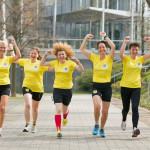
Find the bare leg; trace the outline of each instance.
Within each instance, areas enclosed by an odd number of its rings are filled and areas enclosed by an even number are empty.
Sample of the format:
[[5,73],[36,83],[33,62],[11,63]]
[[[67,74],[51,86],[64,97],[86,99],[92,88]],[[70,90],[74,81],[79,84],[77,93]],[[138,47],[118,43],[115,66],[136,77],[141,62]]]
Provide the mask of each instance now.
[[33,118],[33,122],[36,122],[38,117],[38,113],[39,103],[41,101],[38,101],[32,100],[32,112]]
[[24,93],[25,104],[25,108],[24,112],[26,123],[30,123],[30,115],[31,107],[32,99],[32,95],[29,93],[25,94]]
[[1,129],[5,118],[5,111],[6,105],[8,101],[9,97],[8,95],[2,95],[0,101],[0,127]]
[[100,128],[103,129],[104,129],[105,124],[108,117],[108,112],[110,104],[110,102],[107,102],[103,101],[102,104],[102,113],[101,120],[101,124]]
[[99,125],[99,119],[100,115],[101,103],[102,100],[101,100],[100,96],[96,95],[94,96],[93,97],[94,111],[95,125]]

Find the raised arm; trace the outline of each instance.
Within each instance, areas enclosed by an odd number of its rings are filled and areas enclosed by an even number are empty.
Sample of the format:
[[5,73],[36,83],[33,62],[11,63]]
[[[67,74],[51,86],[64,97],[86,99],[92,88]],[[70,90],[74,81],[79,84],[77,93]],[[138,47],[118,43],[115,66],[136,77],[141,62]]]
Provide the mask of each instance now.
[[42,58],[40,64],[42,66],[49,66],[49,69],[47,69],[53,71],[54,69],[50,64],[50,62],[45,62],[47,56],[52,54],[52,52],[50,51],[46,51],[46,52]]
[[14,50],[13,49],[13,45],[10,43],[8,47],[8,49],[10,53],[11,56],[15,56]]
[[91,53],[84,48],[86,48],[86,44],[88,39],[92,39],[93,37],[93,35],[91,34],[87,34],[82,43],[80,49],[81,51],[86,57],[90,58],[91,57]]
[[121,60],[123,60],[127,57],[126,56],[124,53],[126,46],[126,44],[130,41],[130,37],[128,36],[127,35],[124,39],[124,41],[120,50],[119,57],[120,55]]
[[82,65],[78,59],[74,57],[72,58],[70,58],[78,64],[75,68],[75,69],[80,71],[83,72],[84,70],[84,69]]
[[113,42],[107,37],[105,32],[100,32],[100,35],[105,38],[105,39],[110,46],[111,47],[110,56],[113,60],[114,58],[115,52],[115,48],[116,48]]
[[12,43],[14,48],[16,52],[16,55],[13,56],[12,61],[15,62],[20,58],[21,58],[21,54],[17,45],[14,38],[13,37],[12,35],[11,37],[11,43]]
[[147,42],[149,50],[149,53],[144,55],[143,58],[145,62],[147,60],[150,59],[150,37],[146,37],[145,40]]

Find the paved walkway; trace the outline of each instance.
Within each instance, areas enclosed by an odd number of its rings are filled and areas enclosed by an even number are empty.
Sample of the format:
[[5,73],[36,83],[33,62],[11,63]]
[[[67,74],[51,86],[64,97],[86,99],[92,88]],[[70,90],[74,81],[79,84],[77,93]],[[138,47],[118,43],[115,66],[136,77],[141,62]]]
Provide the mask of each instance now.
[[56,137],[56,131],[54,119],[55,109],[55,105],[53,105],[53,101],[50,100],[51,95],[45,95],[42,100],[40,104],[39,116],[37,124],[38,132],[36,133],[23,133],[22,131],[25,124],[23,112],[24,112],[24,99],[18,99],[14,100],[10,99],[7,105],[7,109],[6,118],[4,124],[3,132],[4,136],[0,138],[0,150],[100,150],[137,150],[150,150],[150,112],[144,109],[140,109],[140,118],[139,127],[142,133],[136,138],[131,138],[132,129],[131,116],[131,112],[128,116],[127,129],[124,133],[120,128],[121,118],[121,104],[120,100],[116,99],[112,99],[112,101],[109,112],[109,117],[105,129],[106,134],[106,138],[100,138],[99,135],[95,136],[91,135],[94,123],[93,110],[93,105],[91,95],[78,95],[74,94],[70,107],[70,112],[68,117],[69,121],[67,126],[62,128],[62,132],[63,136],[61,140]]

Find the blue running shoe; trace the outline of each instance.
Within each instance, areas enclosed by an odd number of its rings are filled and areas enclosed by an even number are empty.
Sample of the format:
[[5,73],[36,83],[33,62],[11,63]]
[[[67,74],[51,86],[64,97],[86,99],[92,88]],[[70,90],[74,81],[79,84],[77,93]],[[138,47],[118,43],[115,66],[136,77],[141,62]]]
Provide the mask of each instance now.
[[92,133],[93,135],[97,135],[98,134],[99,126],[100,125],[95,125]]
[[105,137],[106,136],[104,130],[105,129],[100,129],[100,137]]

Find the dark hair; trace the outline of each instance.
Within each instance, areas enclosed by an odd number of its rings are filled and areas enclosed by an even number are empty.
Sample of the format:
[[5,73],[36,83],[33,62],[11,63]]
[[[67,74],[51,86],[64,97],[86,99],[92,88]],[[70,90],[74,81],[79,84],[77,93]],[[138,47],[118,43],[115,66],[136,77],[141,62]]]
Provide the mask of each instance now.
[[129,49],[131,49],[131,47],[138,47],[139,49],[140,45],[140,44],[136,42],[133,42],[129,44]]
[[40,54],[40,49],[37,47],[33,47],[33,49],[32,47],[30,51],[35,50],[38,52],[38,56],[37,60],[41,60],[42,58],[42,56]]
[[105,44],[106,48],[108,48],[107,44],[108,43],[104,41],[101,41],[97,42],[97,50],[99,47],[100,42],[101,43]]

